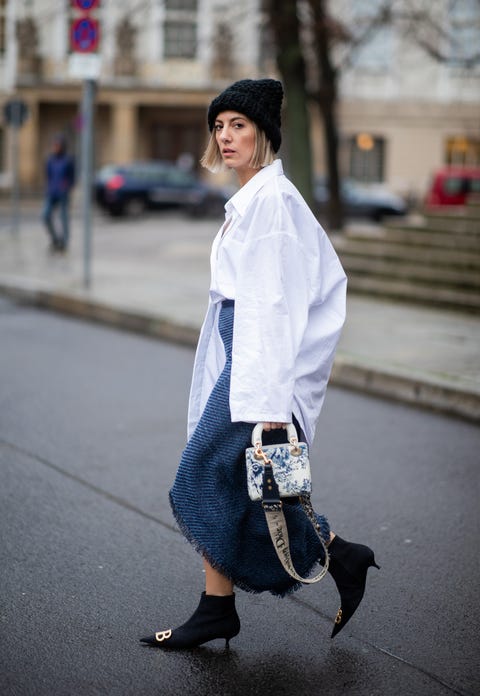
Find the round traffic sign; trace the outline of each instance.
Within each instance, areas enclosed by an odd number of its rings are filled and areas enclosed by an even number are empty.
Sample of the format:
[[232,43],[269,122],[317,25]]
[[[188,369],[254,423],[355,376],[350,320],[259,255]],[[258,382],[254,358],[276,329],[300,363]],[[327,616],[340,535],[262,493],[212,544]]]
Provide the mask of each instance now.
[[88,17],[83,17],[73,21],[71,29],[71,45],[74,52],[93,52],[97,49],[99,41],[99,24],[97,20],[93,20]]
[[75,0],[75,5],[79,10],[83,11],[87,11],[92,10],[97,8],[99,4],[99,0]]
[[12,99],[5,104],[3,112],[5,121],[9,125],[17,127],[21,127],[27,118],[28,116],[28,108],[25,102],[19,99]]

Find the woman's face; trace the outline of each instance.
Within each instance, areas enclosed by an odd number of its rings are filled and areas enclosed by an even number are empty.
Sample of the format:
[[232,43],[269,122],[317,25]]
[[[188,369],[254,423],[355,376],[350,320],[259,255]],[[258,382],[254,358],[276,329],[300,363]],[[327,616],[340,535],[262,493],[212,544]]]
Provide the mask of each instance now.
[[238,175],[241,183],[244,183],[255,174],[257,170],[252,168],[250,164],[255,148],[256,138],[254,125],[252,121],[245,116],[238,112],[232,111],[224,111],[217,116],[214,126],[216,141],[223,160],[227,167],[234,169]]

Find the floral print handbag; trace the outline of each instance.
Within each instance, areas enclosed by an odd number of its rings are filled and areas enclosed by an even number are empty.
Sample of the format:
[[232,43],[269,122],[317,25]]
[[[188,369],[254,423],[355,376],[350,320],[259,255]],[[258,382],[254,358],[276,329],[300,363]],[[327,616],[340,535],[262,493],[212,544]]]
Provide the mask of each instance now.
[[252,447],[246,449],[247,478],[248,493],[251,500],[260,501],[263,497],[263,491],[264,455],[271,461],[275,480],[279,490],[280,497],[293,497],[311,494],[311,475],[307,443],[299,442],[295,426],[291,422],[287,427],[287,433],[288,443],[278,444],[262,448],[262,424],[256,424],[252,434]]
[[[328,569],[329,559],[326,545],[310,500],[311,488],[311,475],[307,443],[299,442],[295,426],[291,423],[287,424],[287,435],[288,441],[284,444],[277,444],[263,448],[262,443],[263,423],[258,423],[252,431],[252,447],[246,449],[246,460],[247,482],[249,496],[252,501],[261,501],[271,538],[278,557],[286,571],[296,580],[309,584],[317,582],[324,577]],[[310,578],[302,578],[295,570],[290,553],[288,533],[281,498],[297,496],[324,549],[325,559],[323,567],[319,574]]]

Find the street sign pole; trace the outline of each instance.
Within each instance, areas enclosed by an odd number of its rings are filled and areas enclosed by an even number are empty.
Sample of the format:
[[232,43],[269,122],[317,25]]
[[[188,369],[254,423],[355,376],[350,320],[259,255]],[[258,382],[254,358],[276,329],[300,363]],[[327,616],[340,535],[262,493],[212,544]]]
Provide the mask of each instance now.
[[82,110],[82,132],[81,143],[82,165],[82,207],[83,227],[84,249],[84,288],[89,289],[91,285],[92,234],[91,207],[92,183],[93,126],[93,109],[95,94],[95,81],[92,79],[86,79],[83,83]]
[[19,185],[19,125],[15,123],[12,127],[12,170],[13,178],[11,190],[11,230],[12,234],[17,235],[19,231],[20,222],[19,201],[20,196]]
[[84,249],[84,275],[83,279],[85,288],[89,289],[91,285],[92,233],[91,207],[92,187],[93,141],[93,115],[96,81],[100,71],[100,59],[98,52],[100,29],[99,20],[95,17],[100,5],[100,0],[71,0],[75,15],[70,26],[70,44],[72,51],[69,63],[70,74],[74,77],[80,77],[83,81],[82,106],[81,156],[82,164],[81,176],[82,180],[82,206]]
[[26,104],[20,99],[12,99],[5,104],[3,111],[3,115],[6,122],[12,128],[11,141],[12,182],[11,191],[11,232],[16,235],[19,229],[20,210],[19,207],[20,200],[19,177],[19,130],[28,116],[28,109]]

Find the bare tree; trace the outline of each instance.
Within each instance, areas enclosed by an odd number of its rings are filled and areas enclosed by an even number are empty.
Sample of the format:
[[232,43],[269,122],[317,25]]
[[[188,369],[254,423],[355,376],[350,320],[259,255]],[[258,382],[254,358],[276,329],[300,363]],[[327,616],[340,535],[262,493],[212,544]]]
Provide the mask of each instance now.
[[449,0],[448,11],[442,13],[437,4],[421,0],[404,0],[400,2],[385,2],[385,21],[397,24],[399,31],[411,41],[421,47],[429,57],[439,62],[449,63],[465,70],[469,70],[480,63],[480,0]]
[[312,156],[310,138],[310,122],[308,108],[308,97],[306,89],[306,72],[305,61],[301,44],[300,25],[297,13],[297,4],[295,0],[287,0],[279,3],[274,0],[267,0],[265,7],[269,15],[276,51],[276,59],[278,68],[282,78],[286,94],[286,128],[287,136],[290,174],[310,207],[314,206],[312,179]]
[[[285,85],[287,101],[287,126],[292,175],[307,200],[312,202],[311,183],[310,133],[308,125],[308,104],[315,104],[319,108],[323,124],[327,171],[330,191],[329,207],[327,217],[330,228],[340,229],[342,225],[342,210],[339,186],[337,108],[339,79],[343,71],[352,65],[359,50],[370,42],[381,28],[394,26],[400,36],[419,47],[434,60],[454,64],[460,69],[468,70],[480,63],[480,28],[467,10],[480,6],[480,0],[449,0],[448,4],[433,3],[429,0],[373,0],[365,5],[366,12],[349,19],[334,15],[339,6],[329,0],[269,0],[265,4],[274,34],[278,68]],[[306,103],[304,109],[300,103],[301,99]]]
[[327,218],[330,228],[338,230],[342,228],[343,222],[338,156],[337,106],[338,84],[338,72],[333,63],[331,52],[333,43],[339,28],[338,24],[332,22],[327,13],[325,0],[309,0],[312,26],[313,46],[313,51],[316,58],[316,68],[317,77],[315,90],[313,95],[320,109],[323,121],[324,138],[330,197],[327,212]]

